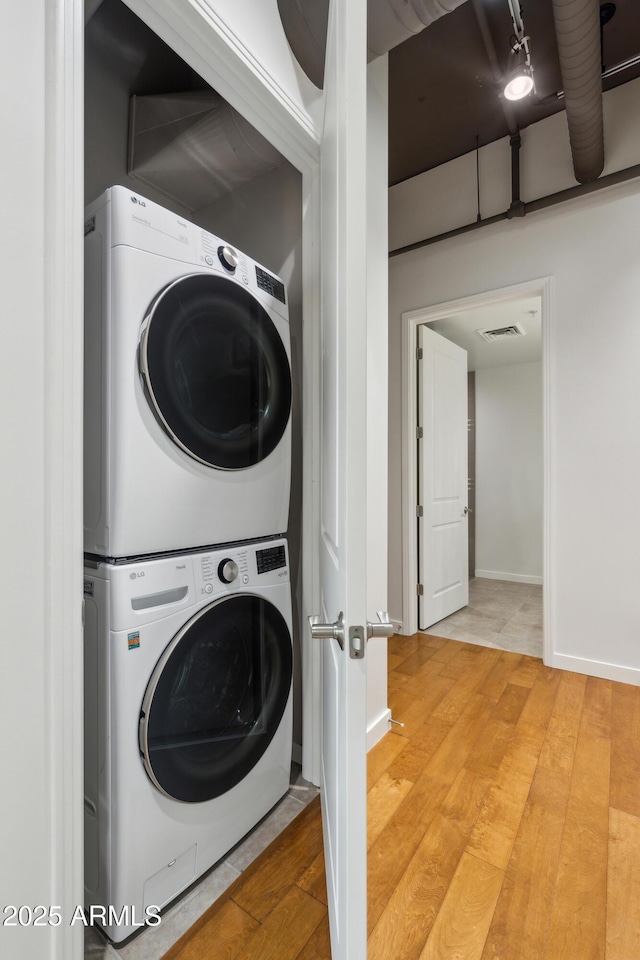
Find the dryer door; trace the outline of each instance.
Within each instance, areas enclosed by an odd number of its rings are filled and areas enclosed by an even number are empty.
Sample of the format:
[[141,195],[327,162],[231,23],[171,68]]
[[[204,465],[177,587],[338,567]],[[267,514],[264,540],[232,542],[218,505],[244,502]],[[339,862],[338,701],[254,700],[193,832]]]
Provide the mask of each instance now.
[[264,459],[276,448],[288,424],[291,405],[291,376],[288,356],[279,333],[266,311],[250,292],[227,278],[197,273],[180,279],[164,289],[151,306],[140,343],[139,362],[148,397],[156,417],[174,442],[195,459],[212,467],[231,470],[246,468]]
[[183,627],[164,651],[149,681],[141,709],[139,743],[147,773],[156,787],[169,797],[186,802],[201,802],[220,796],[242,780],[262,757],[278,728],[290,694],[292,675],[292,644],[288,626],[277,608],[262,598],[247,594],[222,598],[202,610]]

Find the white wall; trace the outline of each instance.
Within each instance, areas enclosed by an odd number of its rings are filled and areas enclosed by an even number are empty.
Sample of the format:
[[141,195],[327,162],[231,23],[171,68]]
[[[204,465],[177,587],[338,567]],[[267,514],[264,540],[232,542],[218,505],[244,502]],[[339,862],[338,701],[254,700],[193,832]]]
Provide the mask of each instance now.
[[542,367],[540,362],[518,364],[477,370],[475,376],[476,416],[476,576],[541,584],[543,568],[543,455],[542,408]]
[[[476,221],[477,210],[476,153],[472,152],[392,187],[389,192],[389,249],[393,250]],[[526,202],[575,186],[565,112],[560,112],[523,130],[520,154],[521,174],[521,199]],[[603,176],[640,162],[640,78],[605,92],[603,99],[605,143],[605,164]],[[511,204],[511,155],[508,136],[479,150],[480,211],[483,218],[505,212]]]
[[522,220],[500,223],[390,260],[390,536],[389,571],[392,611],[397,615],[401,609],[400,416],[401,312],[542,277],[552,277],[551,314],[546,319],[548,328],[549,378],[546,387],[546,421],[549,431],[549,497],[548,578],[545,582],[549,606],[548,632],[552,646],[551,664],[640,683],[640,644],[638,640],[637,584],[640,580],[640,560],[636,540],[635,502],[640,483],[640,413],[637,360],[640,355],[638,225],[640,221],[640,186],[636,183],[614,188],[531,215]]

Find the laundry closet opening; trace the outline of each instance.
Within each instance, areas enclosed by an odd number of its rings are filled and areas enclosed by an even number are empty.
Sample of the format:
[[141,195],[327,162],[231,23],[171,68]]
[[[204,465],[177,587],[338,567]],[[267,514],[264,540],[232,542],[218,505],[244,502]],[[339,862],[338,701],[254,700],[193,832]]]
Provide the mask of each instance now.
[[[215,584],[231,575],[252,577],[252,562],[263,579],[275,578],[286,561],[291,588],[293,656],[292,756],[301,762],[302,719],[300,635],[302,475],[301,403],[302,331],[302,175],[208,84],[120,0],[87,5],[85,40],[85,204],[91,205],[113,186],[126,187],[141,216],[145,200],[222,241],[209,251],[216,268],[233,272],[239,256],[238,280],[245,261],[249,262],[247,290],[240,289],[222,307],[243,332],[231,348],[233,363],[256,381],[250,403],[230,375],[223,384],[229,357],[211,331],[197,330],[187,344],[173,328],[167,307],[197,316],[201,297],[212,293],[224,300],[228,293],[208,289],[218,281],[196,276],[146,305],[151,321],[132,364],[138,363],[150,403],[144,414],[153,427],[175,440],[170,458],[188,457],[193,469],[203,474],[220,457],[220,486],[215,489],[212,506],[224,520],[224,491],[242,484],[243,470],[257,462],[267,463],[285,428],[290,432],[290,491],[288,517],[272,531],[269,518],[284,510],[273,470],[265,466],[264,476],[271,476],[273,503],[267,498],[258,506],[255,485],[234,498],[231,510],[258,517],[258,530],[242,527],[242,536],[207,534],[206,540],[179,544],[187,551],[211,546],[216,561]],[[241,603],[239,634],[247,662],[253,655],[264,675],[277,675],[284,661],[276,643],[280,621],[263,619],[259,637],[251,635],[250,619],[261,598]],[[134,538],[119,552],[92,548],[89,552],[118,558],[163,553],[161,531],[185,505],[178,503],[169,498],[155,520],[160,539],[137,549]],[[283,692],[270,693],[257,675],[240,705],[232,738],[257,715],[260,702],[277,707]],[[209,410],[206,397],[188,383],[206,351],[209,359],[206,373],[216,377],[228,405]],[[273,310],[252,307],[252,319],[243,320],[244,297],[250,299],[249,283],[272,300]],[[264,528],[287,539],[264,540],[259,550],[219,549],[219,544],[263,539]],[[149,605],[174,596],[162,584],[135,602]],[[193,875],[193,857],[187,849],[177,863],[187,886]],[[278,335],[268,333],[269,320],[288,328],[288,361]],[[132,290],[142,288],[143,261],[130,267]],[[246,439],[258,420],[266,425],[257,445]],[[149,737],[147,764],[165,748]],[[153,343],[152,324],[166,335],[167,349]],[[159,898],[167,888],[164,874],[150,884]],[[177,387],[161,382],[168,368],[174,372]],[[196,413],[196,426],[186,424],[186,404]],[[225,437],[218,445],[203,442],[203,434]],[[202,650],[194,640],[184,662]],[[185,262],[184,276],[203,272]],[[258,351],[244,348],[250,332]],[[226,689],[223,696],[232,699],[235,691]]]

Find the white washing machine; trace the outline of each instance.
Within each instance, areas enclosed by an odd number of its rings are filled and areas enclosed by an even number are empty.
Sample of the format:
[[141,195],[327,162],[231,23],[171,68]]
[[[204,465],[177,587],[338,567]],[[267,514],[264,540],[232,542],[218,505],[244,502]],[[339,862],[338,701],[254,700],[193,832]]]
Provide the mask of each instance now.
[[155,920],[156,913],[224,855],[273,807],[289,788],[292,735],[292,660],[290,583],[286,540],[274,538],[265,542],[237,545],[213,551],[184,553],[133,562],[113,563],[97,560],[85,567],[85,907],[115,943]]
[[283,281],[215,236],[124,187],[115,186],[87,209],[85,228],[85,553],[120,558],[285,534],[288,520],[291,458],[291,370],[287,296]]

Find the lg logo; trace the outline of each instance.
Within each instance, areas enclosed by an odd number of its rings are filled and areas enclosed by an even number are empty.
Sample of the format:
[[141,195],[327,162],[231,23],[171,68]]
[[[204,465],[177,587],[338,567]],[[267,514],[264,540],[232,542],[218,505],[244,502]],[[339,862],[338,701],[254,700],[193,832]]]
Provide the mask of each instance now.
[[136,572],[132,572],[129,576],[132,581],[137,579],[140,578],[144,578],[145,576],[145,572],[143,571],[140,571]]
[[146,207],[146,202],[132,195],[130,198],[132,203],[136,204],[142,207]]

